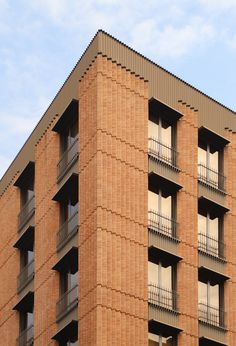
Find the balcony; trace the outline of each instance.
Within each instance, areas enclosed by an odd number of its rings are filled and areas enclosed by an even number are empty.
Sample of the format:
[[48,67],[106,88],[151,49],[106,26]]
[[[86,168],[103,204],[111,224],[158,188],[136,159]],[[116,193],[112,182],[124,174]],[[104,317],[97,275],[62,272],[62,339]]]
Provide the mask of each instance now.
[[26,203],[22,208],[18,216],[18,231],[19,233],[22,229],[34,214],[35,210],[35,196],[32,196]]
[[177,222],[173,219],[163,215],[156,211],[152,210],[151,209],[148,213],[148,228],[154,232],[165,235],[165,236],[176,239],[176,234]]
[[161,142],[154,138],[149,138],[148,141],[149,142],[148,147],[148,151],[149,155],[158,160],[163,162],[168,165],[174,168],[177,168],[176,164],[177,160],[177,152],[174,148],[167,145]]
[[76,161],[78,157],[78,137],[77,137],[70,146],[62,155],[58,164],[58,172],[57,181],[60,182],[61,180],[68,171]]
[[206,234],[200,233],[198,235],[198,250],[204,253],[218,258],[223,260],[225,259],[224,254],[224,248],[225,246],[223,242],[219,240],[212,237],[207,236]]
[[61,319],[76,307],[78,303],[78,285],[75,285],[73,288],[66,292],[62,295],[57,303],[57,314],[56,312],[57,321],[59,321]]
[[74,213],[70,218],[71,219],[66,220],[66,221],[60,228],[58,233],[57,234],[57,250],[59,251],[73,236],[77,233],[78,229],[78,212]]
[[199,317],[198,315],[199,321],[200,321],[207,324],[212,326],[217,327],[224,329],[226,328],[225,323],[225,313],[222,309],[214,307],[208,305],[203,303],[199,303],[198,305]]
[[23,268],[18,276],[17,281],[17,289],[18,293],[23,290],[23,288],[27,286],[29,282],[33,279],[34,275],[34,260],[33,260],[30,262]]
[[176,312],[177,312],[177,295],[176,291],[166,289],[154,284],[149,284],[148,287],[148,302],[153,305],[169,310]]
[[202,164],[198,164],[198,177],[199,181],[213,188],[221,191],[224,192],[225,180],[225,179],[224,175],[216,170],[213,169]]
[[17,343],[16,341],[17,346],[30,346],[34,344],[34,329],[33,325],[31,326],[22,332],[20,334],[18,338],[17,339]]

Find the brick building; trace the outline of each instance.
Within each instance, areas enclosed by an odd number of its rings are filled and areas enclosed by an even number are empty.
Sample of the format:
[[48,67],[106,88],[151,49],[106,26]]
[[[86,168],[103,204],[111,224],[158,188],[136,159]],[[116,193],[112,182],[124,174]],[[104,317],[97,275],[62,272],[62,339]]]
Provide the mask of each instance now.
[[236,122],[235,113],[102,31],[98,32],[0,182],[0,346],[48,345],[113,346],[179,346],[236,345],[236,182],[234,178],[236,166]]

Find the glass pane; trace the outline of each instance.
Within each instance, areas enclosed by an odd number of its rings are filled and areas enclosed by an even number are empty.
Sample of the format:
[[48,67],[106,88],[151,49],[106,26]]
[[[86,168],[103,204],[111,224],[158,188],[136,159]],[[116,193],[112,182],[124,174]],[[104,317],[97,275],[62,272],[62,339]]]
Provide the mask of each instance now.
[[173,344],[173,337],[171,336],[166,338],[162,337],[162,346],[172,346]]
[[210,303],[209,305],[216,308],[219,308],[219,285],[217,284],[218,285],[210,286]]
[[209,219],[209,236],[215,239],[216,240],[218,240],[219,223],[219,218],[215,218],[213,219]]
[[28,251],[28,263],[30,263],[34,258],[34,252],[32,251]]
[[158,211],[158,194],[155,193],[151,191],[148,191],[148,208],[149,210]]
[[172,127],[167,124],[163,121],[162,120],[161,137],[161,142],[165,144],[170,147],[172,146]]
[[151,138],[158,139],[159,127],[159,125],[149,120],[148,123],[148,137]]
[[170,290],[172,290],[172,267],[170,266],[166,267],[161,267],[161,287]]
[[158,346],[160,345],[159,340],[160,342],[159,338],[160,339],[159,335],[154,334],[152,333],[148,333],[148,337],[149,341],[148,346]]
[[204,216],[200,214],[198,214],[198,233],[204,234],[205,236],[206,232],[206,226],[207,218]]
[[76,273],[72,274],[73,273],[68,273],[68,290],[70,290],[72,288],[76,285],[78,285],[78,270]]
[[218,151],[217,151],[213,153],[210,153],[209,158],[209,162],[210,168],[211,168],[216,171],[218,172]]
[[172,196],[167,196],[169,197],[164,198],[166,197],[161,197],[161,213],[169,218],[171,218],[172,214]]
[[202,165],[206,166],[206,163],[207,151],[199,147],[198,148],[198,164],[204,164]]
[[158,273],[159,267],[158,265],[154,263],[149,261],[148,264],[148,283],[151,284],[158,285]]
[[28,311],[27,316],[27,328],[31,326],[32,324],[33,326],[34,318],[33,313],[29,313]]
[[207,304],[207,284],[202,282],[198,281],[198,299],[199,303]]

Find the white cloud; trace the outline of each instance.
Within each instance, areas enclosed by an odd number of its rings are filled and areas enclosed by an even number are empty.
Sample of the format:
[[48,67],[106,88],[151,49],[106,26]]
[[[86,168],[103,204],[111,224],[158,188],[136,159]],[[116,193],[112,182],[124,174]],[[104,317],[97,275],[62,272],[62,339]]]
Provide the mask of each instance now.
[[192,51],[196,46],[205,45],[208,41],[213,39],[215,35],[215,31],[212,25],[206,23],[200,18],[193,18],[189,24],[175,27],[167,24],[162,30],[159,29],[157,23],[152,19],[144,21],[141,23],[136,25],[132,32],[132,45],[140,50],[145,51],[146,47],[149,47],[156,56],[167,57],[173,58],[180,57]]
[[12,160],[13,159],[7,156],[1,155],[0,156],[0,180],[9,166]]
[[221,12],[223,9],[223,11],[225,10],[236,9],[236,1],[234,0],[199,0],[202,5],[206,8],[212,10]]

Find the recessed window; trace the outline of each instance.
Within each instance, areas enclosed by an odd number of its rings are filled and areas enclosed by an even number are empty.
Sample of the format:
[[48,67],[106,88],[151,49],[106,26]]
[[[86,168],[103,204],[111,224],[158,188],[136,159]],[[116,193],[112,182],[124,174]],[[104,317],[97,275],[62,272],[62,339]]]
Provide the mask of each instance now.
[[223,232],[223,216],[218,217],[213,214],[209,211],[204,212],[206,213],[198,213],[198,240],[199,250],[200,250],[211,255],[223,258],[224,256]]
[[148,125],[149,150],[150,154],[164,162],[170,165],[176,166],[176,153],[175,146],[176,148],[175,134],[176,130],[173,124],[169,123],[160,116],[151,116],[150,114]]
[[223,284],[221,284],[209,281],[204,282],[198,281],[198,293],[199,315],[199,319],[204,322],[208,323],[215,326],[224,326],[224,322],[223,299]]
[[169,266],[164,266],[161,262],[155,263],[148,261],[148,272],[149,294],[149,302],[156,305],[169,309],[174,310],[176,309],[176,294],[175,290],[176,286],[176,271],[175,266],[167,265]]
[[176,236],[176,193],[171,194],[167,194],[166,191],[164,192],[161,187],[153,191],[150,186],[150,190],[148,192],[148,201],[149,219],[149,223],[150,227],[169,236]]

